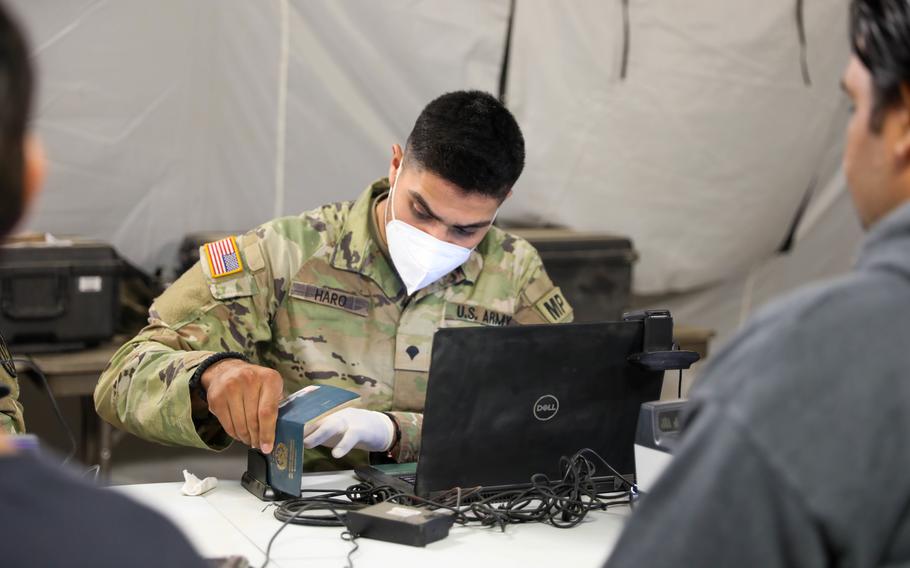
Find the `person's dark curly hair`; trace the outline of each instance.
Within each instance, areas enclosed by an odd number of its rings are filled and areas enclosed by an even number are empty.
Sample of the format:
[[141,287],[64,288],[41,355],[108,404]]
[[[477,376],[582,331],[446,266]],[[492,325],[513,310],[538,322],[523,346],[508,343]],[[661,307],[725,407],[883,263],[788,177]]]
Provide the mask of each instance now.
[[900,86],[904,83],[910,83],[910,0],[853,0],[850,10],[850,35],[853,51],[870,73],[873,93],[873,107],[870,119],[870,129],[877,133],[881,129],[885,111],[897,104],[901,98]]

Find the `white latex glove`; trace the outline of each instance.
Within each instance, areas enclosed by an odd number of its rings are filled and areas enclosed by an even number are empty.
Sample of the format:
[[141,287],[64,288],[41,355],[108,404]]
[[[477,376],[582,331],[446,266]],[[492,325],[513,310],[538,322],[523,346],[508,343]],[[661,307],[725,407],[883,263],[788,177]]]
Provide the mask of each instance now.
[[337,459],[342,457],[355,448],[370,451],[388,451],[394,442],[395,426],[390,417],[380,412],[351,408],[346,408],[332,414],[311,426],[307,424],[304,430],[304,447],[311,448],[321,445],[332,448],[332,455]]

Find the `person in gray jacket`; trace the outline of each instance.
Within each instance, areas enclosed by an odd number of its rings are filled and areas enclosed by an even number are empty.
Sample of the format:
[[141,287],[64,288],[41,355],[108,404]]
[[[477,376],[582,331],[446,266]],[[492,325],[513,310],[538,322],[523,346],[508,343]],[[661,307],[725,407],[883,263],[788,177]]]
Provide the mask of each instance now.
[[861,567],[910,565],[910,0],[856,0],[850,5],[852,52],[842,83],[852,103],[843,163],[859,217],[869,231],[854,271],[847,276],[802,290],[763,309],[711,363],[692,394],[680,446],[665,473],[637,507],[606,566],[611,568],[630,567]]

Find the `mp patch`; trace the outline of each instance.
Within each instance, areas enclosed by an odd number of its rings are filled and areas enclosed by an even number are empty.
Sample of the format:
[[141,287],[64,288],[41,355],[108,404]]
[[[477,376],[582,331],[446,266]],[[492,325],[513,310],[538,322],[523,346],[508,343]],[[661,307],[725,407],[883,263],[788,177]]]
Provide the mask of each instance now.
[[212,278],[215,279],[235,274],[243,271],[243,266],[241,258],[235,238],[233,236],[204,245],[209,267]]
[[551,323],[562,323],[568,321],[573,313],[571,307],[565,299],[560,289],[554,288],[535,303],[534,308],[544,319]]
[[368,317],[370,302],[368,298],[338,290],[324,287],[320,287],[300,282],[292,282],[290,296],[299,299],[344,310],[363,317]]

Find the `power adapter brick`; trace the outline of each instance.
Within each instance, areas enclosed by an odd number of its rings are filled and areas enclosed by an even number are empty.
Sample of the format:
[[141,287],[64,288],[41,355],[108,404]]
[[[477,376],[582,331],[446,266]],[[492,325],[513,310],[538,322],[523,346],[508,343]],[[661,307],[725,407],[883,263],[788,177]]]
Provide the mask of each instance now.
[[448,536],[450,529],[454,522],[454,515],[408,506],[384,502],[357,510],[348,511],[346,515],[347,528],[352,533],[360,537],[413,546],[423,547],[430,543],[440,540]]

